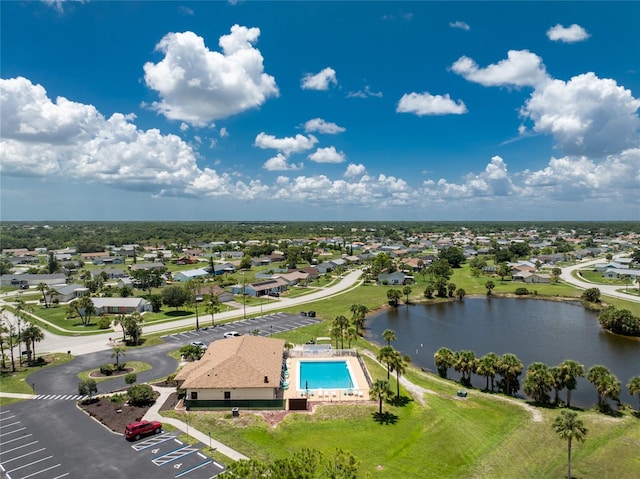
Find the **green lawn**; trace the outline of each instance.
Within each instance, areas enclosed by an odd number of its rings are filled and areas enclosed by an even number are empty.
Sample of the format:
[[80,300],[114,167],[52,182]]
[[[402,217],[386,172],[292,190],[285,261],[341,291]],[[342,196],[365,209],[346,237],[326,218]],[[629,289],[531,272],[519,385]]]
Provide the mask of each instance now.
[[33,394],[32,386],[26,382],[27,376],[32,373],[45,367],[61,364],[72,360],[73,356],[61,353],[44,356],[44,360],[48,361],[46,365],[41,366],[19,367],[16,360],[16,366],[17,370],[15,373],[10,370],[11,364],[7,361],[8,370],[3,370],[0,374],[0,391],[4,392]]
[[[126,363],[126,369],[134,368],[133,369],[132,373],[138,374],[145,371],[152,369],[152,367],[149,363],[138,361],[126,361],[126,357],[121,354],[120,361],[121,364]],[[76,376],[81,380],[85,380],[89,379],[92,372],[99,372],[100,368],[80,372]],[[114,373],[114,374],[110,376],[98,377],[93,378],[97,383],[123,376],[126,374],[118,374]]]

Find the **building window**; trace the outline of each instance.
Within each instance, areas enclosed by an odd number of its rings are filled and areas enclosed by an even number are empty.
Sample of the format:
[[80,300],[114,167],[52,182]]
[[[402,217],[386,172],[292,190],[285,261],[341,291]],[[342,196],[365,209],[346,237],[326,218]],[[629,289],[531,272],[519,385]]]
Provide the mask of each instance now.
[[224,394],[224,400],[230,400],[231,398],[231,392],[229,391],[225,391]]
[[198,399],[198,395],[197,391],[192,391],[191,394],[191,400],[196,400]]

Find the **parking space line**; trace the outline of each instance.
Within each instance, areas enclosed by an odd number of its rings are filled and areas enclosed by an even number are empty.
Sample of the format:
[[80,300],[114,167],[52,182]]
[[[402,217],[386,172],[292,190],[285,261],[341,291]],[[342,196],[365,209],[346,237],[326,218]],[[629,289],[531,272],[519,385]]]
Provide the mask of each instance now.
[[8,454],[6,453],[12,452],[18,449],[32,445],[38,443],[38,441],[34,441],[30,443],[29,443],[19,446],[12,448],[14,449],[4,450],[1,452],[4,454]]
[[18,467],[12,470],[8,471],[7,472],[7,473],[11,473],[24,468],[43,461],[53,458],[53,456],[48,456],[43,458],[42,458],[32,462]]
[[213,461],[213,464],[219,468],[222,469],[224,469],[224,466],[219,463],[215,461]]
[[165,433],[152,439],[144,441],[144,442],[132,445],[131,447],[138,452],[162,443],[167,441],[175,437],[175,436],[171,434]]
[[61,475],[55,477],[52,479],[60,479],[69,475],[69,472],[65,473]]
[[176,475],[175,478],[178,478],[189,473],[202,467],[212,462],[211,459],[200,464],[190,468]]
[[[22,455],[23,456],[17,456],[8,460],[4,461],[3,464],[6,464],[15,460],[20,459],[22,458],[45,450],[47,448],[40,448],[42,449],[35,450]],[[6,454],[6,450],[4,453]]]
[[161,466],[182,458],[193,453],[198,451],[198,449],[188,446],[184,446],[168,453],[162,455],[158,457],[153,459],[152,462],[158,466]]
[[[4,442],[0,442],[0,447],[4,446],[6,444],[32,436],[32,434],[27,434],[27,435],[19,437],[19,438],[12,439]],[[21,431],[27,429],[25,428],[21,428],[7,433],[3,433],[3,435],[10,434]]]
[[26,479],[41,473],[46,472],[60,466],[62,464],[58,464],[48,468],[35,472],[26,476],[24,476],[20,479]]
[[7,427],[12,426],[19,424],[20,424],[20,421],[19,421],[5,425],[0,425],[0,429]]
[[0,421],[3,421],[9,419],[15,418],[15,415],[11,415],[13,416],[1,417],[0,416]]

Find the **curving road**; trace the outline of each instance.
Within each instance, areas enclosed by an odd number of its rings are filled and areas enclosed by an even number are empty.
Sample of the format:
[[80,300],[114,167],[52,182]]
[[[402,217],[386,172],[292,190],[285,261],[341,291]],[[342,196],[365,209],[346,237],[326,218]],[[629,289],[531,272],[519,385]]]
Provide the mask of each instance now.
[[585,261],[584,261],[575,265],[562,268],[560,278],[565,282],[582,289],[586,289],[596,287],[600,290],[601,294],[604,295],[634,302],[640,302],[640,296],[625,293],[621,286],[611,285],[605,285],[593,283],[573,277],[573,273],[577,270],[584,269],[587,267],[600,263],[606,262],[606,260],[601,258]]
[[[43,330],[45,338],[42,342],[38,343],[36,349],[38,354],[70,351],[74,356],[112,349],[114,344],[109,340],[119,338],[121,333],[117,331],[111,331],[103,334],[76,336],[61,336],[53,333],[55,326],[51,324]],[[246,306],[246,312],[246,316],[269,313],[294,306],[299,306],[346,293],[360,284],[361,270],[354,270],[345,275],[340,281],[333,285],[320,288],[315,292],[295,298],[281,298],[276,302],[255,306]],[[168,332],[191,327],[195,328],[195,315],[184,319],[143,326],[143,334],[150,334]],[[218,313],[215,317],[216,321],[223,321],[242,318],[245,314],[243,309]],[[8,311],[4,311],[8,320],[15,322],[15,317]],[[201,323],[206,324],[206,319],[209,315],[201,315]]]

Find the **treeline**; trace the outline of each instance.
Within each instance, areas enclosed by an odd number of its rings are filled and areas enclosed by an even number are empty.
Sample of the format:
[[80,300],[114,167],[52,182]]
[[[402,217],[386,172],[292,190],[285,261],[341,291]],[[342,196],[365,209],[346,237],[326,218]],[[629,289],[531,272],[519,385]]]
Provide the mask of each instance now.
[[368,235],[388,239],[401,241],[413,235],[426,232],[447,233],[465,229],[478,234],[526,231],[534,229],[544,234],[552,235],[560,231],[573,231],[574,235],[611,236],[623,231],[640,233],[640,223],[636,222],[441,222],[365,222],[361,221],[325,222],[264,222],[256,221],[234,222],[213,221],[189,222],[148,222],[144,221],[124,222],[3,222],[0,232],[0,243],[3,249],[44,247],[52,249],[76,247],[83,252],[102,251],[107,244],[119,245],[136,243],[150,245],[165,245],[175,243],[185,245],[214,241],[245,241],[251,239],[276,241],[281,238],[299,238],[339,236],[354,240]]
[[632,314],[632,312],[626,309],[617,309],[613,306],[608,306],[601,311],[598,319],[601,326],[605,329],[617,334],[631,336],[640,337],[640,318]]

